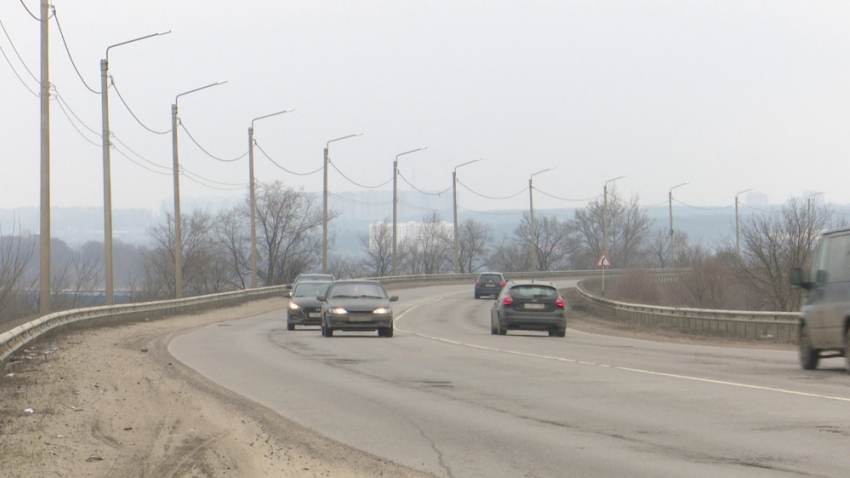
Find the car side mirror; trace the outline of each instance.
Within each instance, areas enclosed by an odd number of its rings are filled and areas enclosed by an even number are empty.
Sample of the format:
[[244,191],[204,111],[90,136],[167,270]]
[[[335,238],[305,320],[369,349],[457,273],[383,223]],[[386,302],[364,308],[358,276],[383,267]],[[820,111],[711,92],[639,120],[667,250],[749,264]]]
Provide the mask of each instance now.
[[284,287],[286,289],[291,289],[293,288],[293,284],[285,284]]
[[293,297],[292,296],[292,291],[287,291],[283,293],[284,297],[289,298]]
[[317,300],[321,302],[326,302],[327,300],[326,296],[324,295],[317,295]]
[[827,282],[828,276],[827,272],[823,270],[819,270],[816,272],[815,283],[817,285],[824,284]]
[[394,302],[399,300],[399,297],[397,296],[391,296],[389,299],[390,302]]

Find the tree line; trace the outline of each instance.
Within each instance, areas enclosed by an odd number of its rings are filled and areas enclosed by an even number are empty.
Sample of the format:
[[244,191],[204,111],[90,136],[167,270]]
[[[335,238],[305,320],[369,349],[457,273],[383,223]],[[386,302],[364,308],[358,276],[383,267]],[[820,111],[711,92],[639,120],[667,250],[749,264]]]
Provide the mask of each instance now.
[[[568,219],[542,215],[535,217],[533,238],[530,215],[525,212],[511,232],[498,238],[491,226],[470,218],[458,224],[458,272],[593,269],[603,250],[607,220],[608,256],[616,268],[637,269],[679,267],[687,270],[672,290],[663,293],[645,286],[645,277],[622,281],[615,293],[632,300],[662,302],[708,308],[737,308],[755,310],[796,310],[800,303],[800,295],[788,287],[788,270],[808,264],[818,233],[832,224],[832,208],[793,200],[775,210],[747,217],[740,227],[741,253],[738,257],[735,236],[728,236],[716,244],[705,244],[676,232],[675,258],[670,255],[670,231],[653,223],[636,195],[626,200],[612,187],[607,208],[601,198],[591,202]],[[316,196],[278,182],[258,182],[256,196],[258,273],[260,286],[290,283],[301,272],[315,272],[321,268],[323,212]],[[247,196],[239,205],[214,213],[198,209],[182,217],[183,289],[186,296],[244,289],[252,284],[250,210]],[[150,244],[142,247],[115,241],[116,286],[130,302],[173,298],[175,291],[174,217],[167,214],[165,222],[148,230]],[[14,230],[0,236],[0,321],[38,314],[38,236],[24,236]],[[103,245],[92,241],[74,251],[58,239],[52,240],[52,296],[54,311],[97,304],[103,285]],[[437,212],[424,215],[417,233],[399,242],[397,249],[397,274],[438,274],[455,272],[454,235]],[[387,219],[360,237],[361,253],[353,256],[331,255],[329,270],[339,278],[388,276],[392,273],[392,225]],[[331,211],[330,221],[339,215]]]

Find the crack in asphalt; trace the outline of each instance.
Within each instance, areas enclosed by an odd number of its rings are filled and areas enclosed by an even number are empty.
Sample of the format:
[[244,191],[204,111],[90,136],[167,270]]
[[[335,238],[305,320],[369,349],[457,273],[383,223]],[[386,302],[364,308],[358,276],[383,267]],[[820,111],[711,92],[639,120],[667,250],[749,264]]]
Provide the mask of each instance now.
[[418,430],[420,434],[425,440],[429,442],[432,450],[437,454],[438,462],[439,466],[444,470],[449,478],[454,478],[451,468],[445,463],[443,454],[438,448],[435,441],[429,437],[419,425],[413,422],[409,422]]

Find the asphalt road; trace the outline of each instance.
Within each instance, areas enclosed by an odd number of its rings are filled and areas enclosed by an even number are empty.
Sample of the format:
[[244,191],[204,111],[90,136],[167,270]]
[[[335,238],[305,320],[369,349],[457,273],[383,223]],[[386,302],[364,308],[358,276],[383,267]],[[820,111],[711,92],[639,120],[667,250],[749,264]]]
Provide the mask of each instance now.
[[489,300],[473,300],[472,286],[435,286],[393,292],[402,298],[395,304],[396,336],[388,339],[369,333],[338,333],[332,338],[321,338],[318,328],[286,331],[284,311],[211,326],[176,338],[169,348],[177,358],[214,381],[334,439],[398,463],[446,477],[683,477],[846,476],[850,467],[850,380],[840,359],[825,360],[818,371],[801,371],[794,352],[661,343],[582,333],[568,329],[566,339],[535,332],[508,332],[508,336],[492,336],[489,330]]

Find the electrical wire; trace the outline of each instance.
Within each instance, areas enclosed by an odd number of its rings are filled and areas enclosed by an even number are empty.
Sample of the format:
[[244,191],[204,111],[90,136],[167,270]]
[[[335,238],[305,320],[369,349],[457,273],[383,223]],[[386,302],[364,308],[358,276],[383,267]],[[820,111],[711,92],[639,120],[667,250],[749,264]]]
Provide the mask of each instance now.
[[66,110],[66,106],[61,101],[57,101],[57,103],[60,107],[61,110],[72,126],[80,135],[83,139],[92,144],[96,146],[102,146],[102,144],[91,140],[79,129]]
[[41,19],[34,15],[22,0],[20,0],[20,1],[22,5],[32,18],[39,22],[42,20]]
[[168,134],[172,132],[170,128],[165,131],[157,131],[150,128],[143,123],[132,110],[126,102],[117,86],[114,81],[114,77],[110,74],[110,83],[113,88],[117,94],[120,100],[125,107],[131,115],[142,127],[150,132],[161,135]]
[[367,189],[376,189],[381,187],[392,182],[393,178],[391,178],[385,182],[380,184],[376,186],[369,186],[358,183],[351,179],[347,176],[338,168],[337,168],[333,162],[329,160],[329,164],[345,179],[351,183],[359,187]]
[[721,210],[730,208],[735,206],[733,206],[711,207],[700,207],[687,204],[680,201],[674,198],[673,197],[673,201],[681,205],[695,209],[704,210]]
[[51,85],[51,88],[54,92],[60,103],[64,103],[65,105],[71,113],[77,120],[81,124],[89,131],[94,134],[100,137],[102,134],[89,126],[83,121],[79,117],[73,110],[64,98],[59,92],[55,85]]
[[441,196],[453,188],[450,187],[440,192],[432,193],[427,192],[419,189],[415,186],[403,176],[400,170],[398,173],[402,180],[415,190],[423,194],[433,196]]
[[765,209],[759,208],[752,206],[744,204],[741,204],[739,205],[745,208],[752,209],[757,211],[766,212],[770,212],[770,210],[769,209]]
[[1,45],[0,48],[0,53],[2,53],[7,62],[15,75],[21,82],[28,91],[36,97],[40,97],[39,93],[32,90],[21,77],[16,70],[9,59]]
[[206,178],[186,169],[181,166],[180,170],[183,175],[187,177],[191,176],[200,180],[206,181],[207,182],[224,186],[230,186],[234,187],[238,189],[248,187],[249,183],[230,183],[217,181]]
[[101,92],[95,90],[90,87],[81,74],[74,61],[67,43],[61,26],[55,6],[50,5],[61,37],[67,53],[72,65],[79,77],[82,82],[88,90],[95,94],[101,94]]
[[428,208],[414,205],[403,200],[400,198],[398,198],[399,203],[411,208],[420,210],[424,211],[433,212],[448,211],[454,209],[450,207],[448,208]]
[[459,206],[459,210],[467,211],[472,212],[489,215],[497,215],[501,216],[514,215],[519,215],[524,214],[525,211],[506,212],[484,211],[470,209]]
[[[164,166],[156,163],[146,158],[132,149],[125,143],[118,138],[115,134],[111,134],[111,138],[121,145],[137,157],[143,161],[153,166],[167,171],[165,174],[171,174],[173,170],[172,166]],[[113,143],[112,148],[118,150]]]
[[290,174],[301,176],[308,176],[319,172],[323,170],[323,166],[313,171],[306,173],[300,173],[293,171],[289,170],[285,168],[279,164],[266,153],[256,140],[254,140],[254,144],[267,159],[273,164],[280,169]]
[[242,159],[250,153],[247,151],[240,156],[233,159],[224,159],[213,155],[200,145],[186,128],[181,119],[179,119],[178,124],[187,134],[195,145],[199,148],[208,156],[218,161],[223,162],[234,162]]
[[172,174],[171,172],[164,172],[158,171],[151,169],[144,165],[138,162],[126,154],[118,148],[113,146],[113,149],[120,155],[124,157],[136,165],[150,172],[164,176],[168,176]]
[[0,26],[3,30],[5,35],[13,49],[16,55],[21,63],[30,75],[36,82],[40,84],[40,80],[36,77],[32,71],[26,64],[17,49],[7,30],[6,29],[1,20],[0,21]]
[[599,198],[601,196],[590,197],[592,198],[578,199],[571,199],[559,197],[546,192],[537,188],[538,187],[533,187],[534,190],[552,198],[565,201],[574,202],[582,202],[594,200]]
[[197,180],[190,176],[184,174],[183,176],[188,179],[200,185],[208,188],[213,189],[224,191],[234,191],[245,188],[243,187],[225,188],[213,186],[208,184],[205,184]]
[[524,188],[518,192],[514,194],[508,196],[502,197],[493,197],[484,195],[473,190],[466,185],[457,178],[458,183],[462,185],[465,189],[474,194],[481,197],[486,199],[497,200],[504,200],[513,198],[520,195],[527,191],[527,188]]

